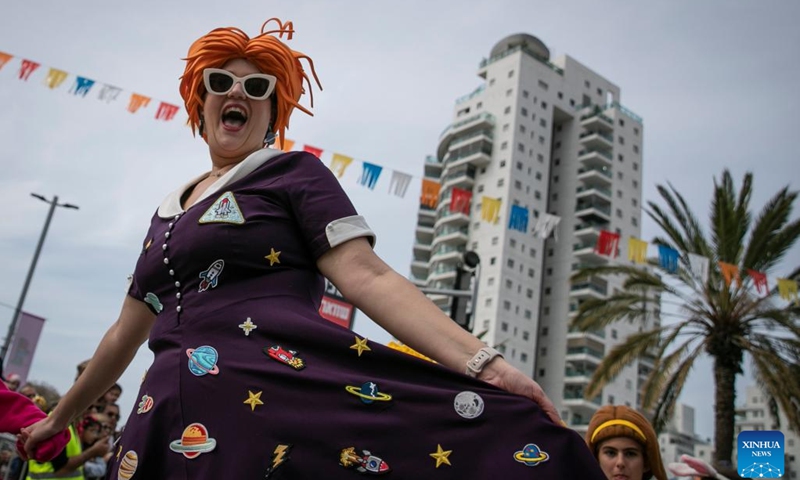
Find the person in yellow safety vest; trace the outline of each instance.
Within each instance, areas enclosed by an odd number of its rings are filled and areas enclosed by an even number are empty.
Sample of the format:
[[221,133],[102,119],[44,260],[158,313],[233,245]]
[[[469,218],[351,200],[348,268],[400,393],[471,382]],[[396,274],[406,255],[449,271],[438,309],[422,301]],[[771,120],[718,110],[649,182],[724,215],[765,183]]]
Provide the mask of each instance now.
[[71,438],[64,450],[50,462],[41,463],[33,460],[28,461],[28,472],[25,480],[34,480],[55,478],[73,480],[85,480],[83,473],[83,465],[88,461],[96,457],[105,455],[109,450],[109,442],[97,442],[83,452],[81,445],[81,440],[74,426],[70,424],[69,429]]

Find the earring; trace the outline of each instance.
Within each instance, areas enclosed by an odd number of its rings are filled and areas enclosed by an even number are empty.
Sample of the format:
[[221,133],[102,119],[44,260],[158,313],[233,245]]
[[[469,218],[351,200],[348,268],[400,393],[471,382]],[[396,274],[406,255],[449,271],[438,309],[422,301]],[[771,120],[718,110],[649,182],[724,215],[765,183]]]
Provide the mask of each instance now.
[[264,145],[268,147],[275,143],[276,138],[276,134],[272,131],[271,125],[268,129],[264,139]]

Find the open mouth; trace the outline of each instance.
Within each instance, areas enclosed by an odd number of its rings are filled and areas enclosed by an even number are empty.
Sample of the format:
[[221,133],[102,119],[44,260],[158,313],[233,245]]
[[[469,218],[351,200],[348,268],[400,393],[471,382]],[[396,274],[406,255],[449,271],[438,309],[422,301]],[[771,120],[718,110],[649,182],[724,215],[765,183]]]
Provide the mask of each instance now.
[[246,111],[242,108],[237,106],[230,106],[223,110],[221,118],[223,126],[232,129],[238,130],[244,126],[248,119]]

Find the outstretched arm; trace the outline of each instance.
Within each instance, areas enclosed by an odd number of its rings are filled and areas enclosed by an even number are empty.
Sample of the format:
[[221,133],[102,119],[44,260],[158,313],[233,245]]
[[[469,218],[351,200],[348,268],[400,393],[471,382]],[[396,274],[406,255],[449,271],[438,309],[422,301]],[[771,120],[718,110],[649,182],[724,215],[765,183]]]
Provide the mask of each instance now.
[[93,402],[108,390],[130,364],[139,347],[147,338],[156,317],[144,303],[126,295],[118,320],[108,330],[101,341],[86,370],[62,399],[48,418],[22,431],[26,451],[30,456],[38,443],[67,427],[70,421],[81,413]]
[[[321,272],[332,281],[347,299],[351,301],[368,316],[397,338],[421,353],[457,371],[464,372],[468,361],[485,345],[481,340],[463,329],[450,319],[415,286],[384,263],[373,251],[365,238],[356,238],[333,248],[320,257],[317,263]],[[535,400],[555,423],[562,423],[552,403],[535,381],[512,366],[502,358],[496,356],[480,374],[479,378],[500,388]]]

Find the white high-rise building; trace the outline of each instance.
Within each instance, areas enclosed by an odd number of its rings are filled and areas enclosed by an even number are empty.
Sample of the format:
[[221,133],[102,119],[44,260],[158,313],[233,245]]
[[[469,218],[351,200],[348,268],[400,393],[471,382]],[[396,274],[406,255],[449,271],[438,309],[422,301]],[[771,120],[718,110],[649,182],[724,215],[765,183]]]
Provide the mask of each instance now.
[[[452,122],[441,134],[436,154],[426,160],[424,177],[440,185],[435,207],[420,207],[410,278],[419,286],[431,289],[456,289],[457,267],[465,251],[475,251],[480,259],[476,299],[471,317],[471,330],[504,354],[506,359],[539,382],[573,428],[584,431],[592,414],[601,404],[614,403],[638,407],[637,390],[652,364],[638,361],[626,369],[597,398],[583,399],[583,390],[602,358],[618,343],[644,326],[642,321],[620,323],[592,333],[570,332],[569,322],[581,300],[604,297],[621,287],[620,281],[598,279],[573,285],[569,278],[581,265],[628,261],[628,238],[639,238],[642,218],[643,120],[621,105],[620,88],[567,55],[551,60],[548,48],[537,37],[518,33],[499,41],[476,71],[482,82],[474,91],[456,100]],[[619,256],[615,259],[594,252],[601,230],[619,234]],[[562,219],[549,239],[533,237],[533,228],[547,213]],[[432,298],[448,313],[451,309],[451,296],[435,294]],[[658,322],[658,303],[653,301],[646,323]],[[471,202],[462,210],[464,193],[471,195]],[[527,227],[520,213],[528,213]],[[491,210],[499,204],[496,220]]]
[[[745,430],[780,430],[784,436],[784,463],[783,478],[792,479],[800,479],[800,435],[789,428],[785,412],[776,405],[774,409],[770,404],[768,396],[757,386],[746,386],[746,391],[742,405],[737,407],[734,432],[734,443],[739,433]],[[737,447],[735,443],[733,452],[734,458],[734,464],[736,464]]]
[[675,407],[674,415],[667,424],[665,430],[658,434],[658,439],[662,461],[667,472],[667,465],[672,462],[679,462],[681,455],[690,455],[712,464],[712,450],[709,439],[703,440],[695,431],[695,409],[688,405],[679,403]]

